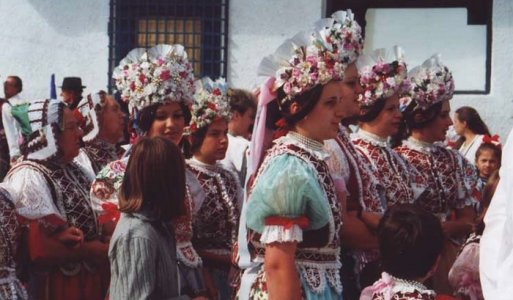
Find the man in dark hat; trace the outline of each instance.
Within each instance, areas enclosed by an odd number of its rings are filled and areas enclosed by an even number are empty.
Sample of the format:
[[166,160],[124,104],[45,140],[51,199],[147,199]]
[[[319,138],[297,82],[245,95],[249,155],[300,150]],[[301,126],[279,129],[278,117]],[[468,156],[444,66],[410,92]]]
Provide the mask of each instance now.
[[82,85],[82,81],[80,77],[65,77],[63,80],[62,86],[60,87],[62,91],[61,93],[62,101],[68,104],[68,105],[71,110],[75,109],[82,98],[83,89],[86,87]]

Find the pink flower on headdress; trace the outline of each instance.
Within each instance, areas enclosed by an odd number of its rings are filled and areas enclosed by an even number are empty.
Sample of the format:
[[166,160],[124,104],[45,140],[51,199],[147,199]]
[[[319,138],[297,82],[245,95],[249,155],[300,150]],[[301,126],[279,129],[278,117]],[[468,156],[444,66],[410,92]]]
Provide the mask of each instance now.
[[170,71],[168,70],[163,71],[160,75],[160,79],[166,81],[164,80],[168,80],[170,77]]

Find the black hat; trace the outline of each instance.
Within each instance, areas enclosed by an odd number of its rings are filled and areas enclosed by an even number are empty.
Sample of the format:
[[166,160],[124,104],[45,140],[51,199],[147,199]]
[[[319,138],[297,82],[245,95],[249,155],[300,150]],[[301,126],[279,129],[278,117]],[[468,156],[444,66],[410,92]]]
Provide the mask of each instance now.
[[86,87],[82,85],[82,81],[80,77],[66,77],[63,79],[62,86],[59,87],[65,90],[68,90],[79,91]]

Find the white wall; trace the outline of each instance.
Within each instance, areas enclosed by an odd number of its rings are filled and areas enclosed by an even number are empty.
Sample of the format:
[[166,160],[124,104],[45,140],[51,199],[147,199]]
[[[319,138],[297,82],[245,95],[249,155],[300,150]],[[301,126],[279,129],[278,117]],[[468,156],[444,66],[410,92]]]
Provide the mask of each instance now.
[[260,0],[256,1],[250,0],[232,0],[230,3],[229,20],[228,69],[228,77],[230,84],[236,87],[251,89],[262,79],[257,77],[257,68],[260,62],[264,57],[273,53],[286,39],[291,37],[301,30],[306,30],[312,26],[314,22],[321,18],[324,12],[323,1],[301,0]]
[[420,64],[434,53],[441,53],[442,61],[448,66],[456,80],[456,90],[470,90],[485,91],[486,75],[486,25],[467,25],[468,14],[466,8],[435,8],[433,9],[368,9],[366,16],[367,21],[364,51],[371,51],[377,48],[386,48],[391,49],[395,44],[404,47],[406,61],[410,69]]
[[[9,73],[19,75],[24,81],[24,94],[29,98],[48,97],[50,73],[56,73],[58,86],[64,76],[81,76],[87,88],[85,92],[106,89],[108,78],[108,36],[109,0],[54,0],[50,1],[34,0],[0,0],[0,18],[2,26],[0,32],[0,73],[2,82]],[[253,88],[258,81],[256,74],[257,66],[263,57],[272,53],[287,38],[292,36],[297,32],[308,28],[324,14],[324,1],[298,0],[279,1],[269,0],[230,0],[228,75],[229,83],[242,88]],[[505,138],[513,124],[513,54],[513,0],[495,0],[493,12],[493,31],[491,91],[489,95],[457,95],[452,102],[453,110],[465,104],[477,108],[493,133],[498,133]]]
[[504,141],[513,126],[513,58],[512,52],[513,46],[513,5],[513,1],[507,0],[494,0],[493,5],[493,18],[492,22],[493,26],[492,61],[491,74],[491,90],[489,95],[457,95],[452,102],[452,109],[467,105],[476,108],[493,133],[499,134]]
[[[1,22],[0,41],[0,79],[3,83],[8,75],[17,75],[22,78],[24,86],[23,94],[27,99],[45,98],[49,97],[49,85],[51,73],[55,73],[57,86],[61,84],[63,76],[78,76],[82,77],[83,84],[87,86],[86,92],[107,88],[108,62],[108,36],[109,0],[94,0],[82,1],[60,0],[45,1],[37,0],[0,0],[0,18]],[[3,97],[3,88],[0,96]]]

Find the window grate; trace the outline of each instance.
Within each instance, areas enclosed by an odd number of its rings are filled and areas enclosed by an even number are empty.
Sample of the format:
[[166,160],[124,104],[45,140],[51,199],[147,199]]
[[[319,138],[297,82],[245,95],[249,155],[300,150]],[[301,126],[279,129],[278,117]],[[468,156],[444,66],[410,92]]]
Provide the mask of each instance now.
[[228,0],[111,0],[110,5],[109,40],[109,91],[113,90],[112,71],[131,49],[139,47],[150,48],[160,43],[175,44],[181,44],[185,47],[189,60],[193,64],[194,72],[197,77],[209,76],[213,78],[226,77],[227,67],[227,62]]

